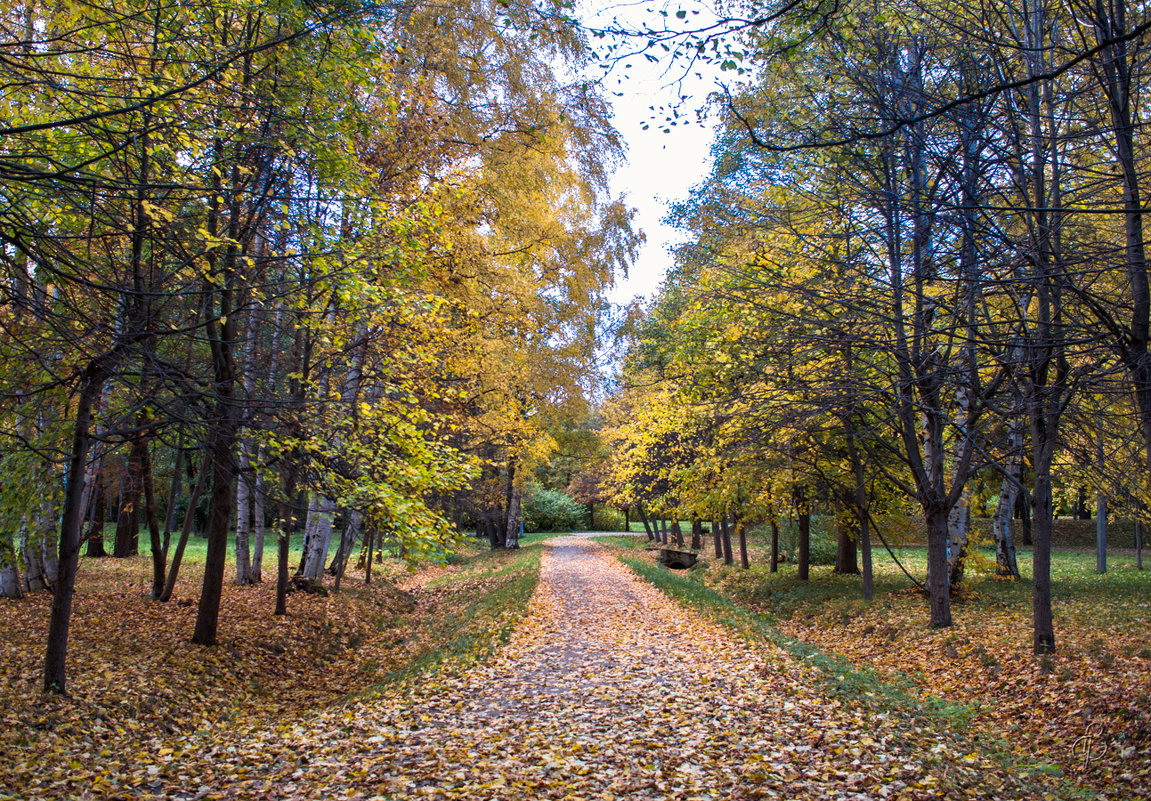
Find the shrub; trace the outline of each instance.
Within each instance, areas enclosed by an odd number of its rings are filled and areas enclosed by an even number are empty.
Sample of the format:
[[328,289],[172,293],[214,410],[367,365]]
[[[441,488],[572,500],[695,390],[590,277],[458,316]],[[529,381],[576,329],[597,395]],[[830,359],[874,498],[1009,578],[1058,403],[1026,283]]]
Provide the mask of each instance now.
[[597,505],[594,510],[594,519],[592,527],[593,531],[625,531],[625,518],[623,513],[616,509],[604,506]]
[[523,515],[525,532],[577,530],[583,528],[586,522],[586,509],[562,491],[546,489],[533,484],[528,487],[523,502]]

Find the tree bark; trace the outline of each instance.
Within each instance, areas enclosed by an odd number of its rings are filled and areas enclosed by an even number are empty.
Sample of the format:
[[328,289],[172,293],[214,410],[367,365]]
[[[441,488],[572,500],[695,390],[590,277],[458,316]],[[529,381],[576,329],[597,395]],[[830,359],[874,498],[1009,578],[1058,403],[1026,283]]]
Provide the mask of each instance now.
[[139,454],[135,438],[130,446],[129,457],[125,460],[120,479],[121,485],[121,498],[117,518],[113,552],[113,558],[126,558],[138,554],[138,540],[139,520],[137,512],[140,492],[140,469]]
[[773,514],[770,521],[771,535],[770,572],[774,573],[778,572],[779,558],[779,533],[778,522]]
[[94,472],[95,492],[89,523],[89,527],[84,537],[87,544],[85,556],[98,558],[108,556],[105,547],[103,530],[106,516],[106,493],[102,465]]
[[192,641],[203,646],[216,644],[220,602],[222,593],[232,500],[232,482],[235,472],[232,450],[235,437],[234,424],[231,420],[232,411],[229,402],[222,400],[215,411],[218,416],[210,452],[213,469],[212,493],[210,499],[204,579]]
[[66,660],[76,573],[79,555],[84,478],[89,444],[89,429],[92,404],[102,391],[105,375],[99,364],[90,362],[81,378],[75,414],[59,540],[59,574],[53,599],[45,661],[43,689],[47,693],[67,694]]
[[992,521],[993,536],[996,548],[996,574],[1001,577],[1019,579],[1020,575],[1017,562],[1013,528],[1013,514],[1016,504],[1016,500],[1022,480],[1023,444],[1022,424],[1016,416],[1008,424],[1007,447],[1010,461],[1007,468],[1009,475],[1004,477],[1000,487],[999,499]]
[[145,504],[145,512],[149,533],[149,544],[151,552],[153,569],[151,598],[155,599],[162,592],[165,581],[166,551],[157,517],[156,502],[148,436],[142,436],[139,441],[142,480]]
[[317,495],[309,505],[304,558],[300,575],[318,583],[322,582],[331,540],[333,517],[336,510],[335,500]]
[[730,530],[727,514],[725,513],[720,517],[721,525],[721,536],[723,553],[723,557],[725,565],[733,565],[734,561]]
[[849,522],[845,519],[838,522],[837,529],[837,547],[834,573],[841,575],[855,575],[859,574],[857,542],[851,535]]

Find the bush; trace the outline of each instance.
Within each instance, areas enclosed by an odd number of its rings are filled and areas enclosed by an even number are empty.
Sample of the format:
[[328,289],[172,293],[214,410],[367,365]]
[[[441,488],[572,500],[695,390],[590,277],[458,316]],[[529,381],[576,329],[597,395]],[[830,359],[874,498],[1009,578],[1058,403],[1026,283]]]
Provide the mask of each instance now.
[[565,493],[561,491],[542,488],[537,485],[531,485],[527,489],[523,503],[523,510],[524,527],[526,532],[551,531],[569,531],[583,528],[586,521],[586,509]]
[[619,510],[604,506],[597,505],[594,510],[594,519],[592,527],[593,531],[625,531],[625,518],[623,513]]

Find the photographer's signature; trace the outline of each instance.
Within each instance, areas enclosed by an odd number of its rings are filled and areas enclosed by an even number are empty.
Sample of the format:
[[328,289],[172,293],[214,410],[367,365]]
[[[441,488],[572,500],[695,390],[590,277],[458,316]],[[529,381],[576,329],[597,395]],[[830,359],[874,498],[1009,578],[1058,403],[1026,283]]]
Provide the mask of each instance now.
[[1095,759],[1105,754],[1109,747],[1109,743],[1103,739],[1104,729],[1102,722],[1096,722],[1088,725],[1085,733],[1075,740],[1072,747],[1072,755],[1080,759],[1080,766],[1082,770],[1088,769]]

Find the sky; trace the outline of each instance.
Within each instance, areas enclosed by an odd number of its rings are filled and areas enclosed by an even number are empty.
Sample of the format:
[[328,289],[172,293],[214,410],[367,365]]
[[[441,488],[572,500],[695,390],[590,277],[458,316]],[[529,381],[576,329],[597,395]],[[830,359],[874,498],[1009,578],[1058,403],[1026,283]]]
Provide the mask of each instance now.
[[[662,221],[671,203],[687,197],[691,187],[703,180],[710,167],[710,149],[714,134],[714,122],[679,124],[663,134],[662,115],[653,110],[673,103],[680,93],[692,95],[691,103],[679,111],[693,121],[695,107],[702,105],[715,80],[683,75],[666,63],[653,64],[639,55],[614,68],[603,81],[615,111],[614,123],[627,145],[627,162],[616,171],[611,184],[615,195],[624,194],[629,205],[637,209],[636,224],[648,238],[626,279],[619,275],[609,298],[622,305],[640,296],[651,299],[673,261],[668,248],[686,236]],[[592,0],[582,18],[592,26],[614,17],[638,26],[654,8],[669,8],[672,14],[682,4],[614,3],[609,0]],[[676,78],[684,78],[683,84],[676,84]]]

